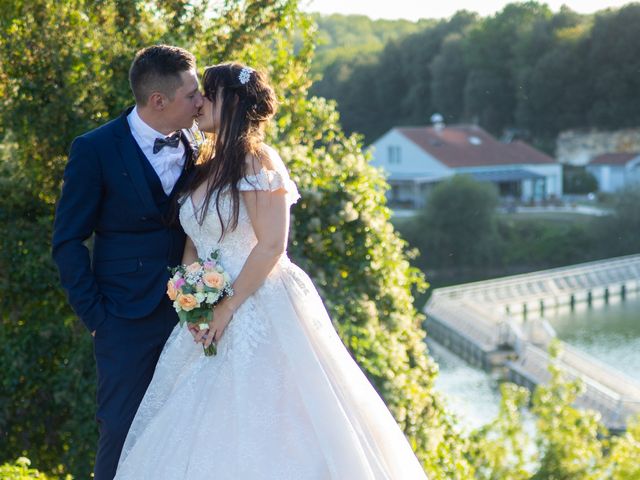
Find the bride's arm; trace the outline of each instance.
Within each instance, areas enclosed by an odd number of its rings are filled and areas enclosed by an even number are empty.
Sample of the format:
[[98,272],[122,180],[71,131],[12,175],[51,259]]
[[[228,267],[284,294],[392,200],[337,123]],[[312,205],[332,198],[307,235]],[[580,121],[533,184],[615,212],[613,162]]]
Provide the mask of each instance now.
[[186,236],[186,240],[181,264],[185,265],[189,265],[194,262],[198,260],[198,256],[197,251],[193,242],[189,236]]
[[[257,239],[257,243],[251,252],[233,285],[234,295],[223,299],[215,308],[214,318],[210,323],[209,331],[214,335],[207,335],[205,346],[209,345],[213,339],[219,340],[236,309],[261,286],[274,267],[280,257],[286,250],[289,222],[289,209],[286,199],[286,192],[283,188],[275,191],[253,191],[241,192]],[[201,332],[200,336],[199,340],[205,333]]]

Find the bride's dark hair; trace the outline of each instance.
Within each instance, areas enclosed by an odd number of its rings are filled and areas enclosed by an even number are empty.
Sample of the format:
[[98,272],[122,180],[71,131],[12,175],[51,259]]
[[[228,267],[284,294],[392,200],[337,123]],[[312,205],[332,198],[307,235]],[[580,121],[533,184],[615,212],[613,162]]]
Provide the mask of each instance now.
[[[237,227],[239,211],[239,192],[237,184],[246,174],[246,159],[251,157],[260,159],[267,155],[263,150],[264,131],[266,124],[276,112],[277,100],[274,91],[263,72],[247,68],[239,63],[228,62],[205,68],[202,81],[204,96],[214,104],[214,111],[217,102],[221,102],[220,124],[216,134],[210,134],[201,149],[195,170],[186,188],[186,192],[190,195],[204,182],[207,186],[204,201],[196,215],[199,223],[203,223],[212,198],[215,192],[216,210],[222,226],[221,238],[227,226],[232,230]],[[232,215],[230,219],[223,220],[220,209],[220,196],[228,188],[231,195],[232,205]],[[225,220],[229,222],[225,227]]]

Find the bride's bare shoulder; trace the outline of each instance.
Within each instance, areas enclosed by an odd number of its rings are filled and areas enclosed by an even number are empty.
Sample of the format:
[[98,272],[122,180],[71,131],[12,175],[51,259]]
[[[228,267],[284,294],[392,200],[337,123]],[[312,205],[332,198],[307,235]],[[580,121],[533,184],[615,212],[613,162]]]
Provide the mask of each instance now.
[[277,151],[270,146],[265,144],[263,144],[258,154],[250,154],[245,158],[246,166],[246,175],[256,175],[262,170],[273,170],[282,173],[286,173],[286,168],[283,161]]

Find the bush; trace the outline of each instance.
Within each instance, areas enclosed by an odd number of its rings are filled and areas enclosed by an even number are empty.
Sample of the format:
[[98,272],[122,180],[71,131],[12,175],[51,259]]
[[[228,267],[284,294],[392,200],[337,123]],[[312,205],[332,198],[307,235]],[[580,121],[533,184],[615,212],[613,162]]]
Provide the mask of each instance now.
[[[554,362],[560,353],[561,345],[554,341],[550,346],[550,361],[548,368],[551,377],[548,384],[538,385],[532,396],[524,388],[505,382],[501,387],[502,398],[498,417],[472,434],[470,454],[470,459],[476,470],[475,478],[490,480],[506,479],[511,480],[574,480],[634,480],[640,477],[640,465],[637,460],[640,454],[640,418],[630,419],[626,433],[618,437],[611,437],[599,422],[600,414],[594,411],[574,408],[573,403],[585,387],[580,380],[567,381],[562,372]],[[535,431],[530,433],[523,427],[523,410],[528,404],[536,424]]]
[[598,258],[601,253],[598,252],[594,221],[587,219],[557,221],[552,219],[534,218],[499,218],[499,231],[503,244],[501,264],[507,266],[518,266],[523,270],[533,271],[584,262]]
[[[26,457],[19,457],[13,464],[9,463],[0,466],[0,478],[4,480],[54,480],[54,478],[46,475],[34,469],[29,468],[32,462]],[[66,479],[71,480],[72,476],[67,476]]]
[[637,186],[633,187],[628,187],[617,193],[612,197],[613,215],[602,218],[599,223],[599,227],[596,233],[598,237],[598,242],[602,249],[604,256],[617,256],[638,253],[640,252],[640,237],[638,233],[640,229],[640,187]]
[[71,465],[78,477],[88,478],[97,436],[94,418],[95,374],[91,342],[83,326],[75,319],[57,282],[57,273],[50,256],[49,242],[52,222],[51,207],[16,184],[4,181],[0,185],[0,230],[4,233],[0,238],[0,309],[2,313],[0,333],[0,388],[5,393],[0,398],[0,431],[2,435],[0,454],[5,459],[14,452],[27,453],[50,472],[63,473],[57,465]]
[[413,220],[399,223],[403,235],[413,247],[418,248],[422,255],[417,265],[424,267],[457,271],[466,268],[481,268],[493,265],[500,250],[495,209],[499,198],[495,188],[492,184],[479,182],[466,175],[458,175],[437,185],[430,194],[425,206]]
[[598,191],[598,182],[594,175],[587,171],[585,167],[568,165],[563,165],[563,192],[566,194],[585,194]]

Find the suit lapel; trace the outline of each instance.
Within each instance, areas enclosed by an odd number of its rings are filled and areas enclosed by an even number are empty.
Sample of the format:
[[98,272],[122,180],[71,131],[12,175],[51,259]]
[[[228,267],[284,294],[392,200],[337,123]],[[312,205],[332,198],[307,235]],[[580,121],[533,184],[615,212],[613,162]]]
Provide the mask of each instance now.
[[124,112],[119,119],[115,132],[116,144],[121,156],[126,172],[130,177],[143,205],[150,211],[156,212],[159,217],[161,213],[153,199],[150,188],[146,179],[140,159],[137,146],[131,133],[127,118],[133,107],[131,107]]

